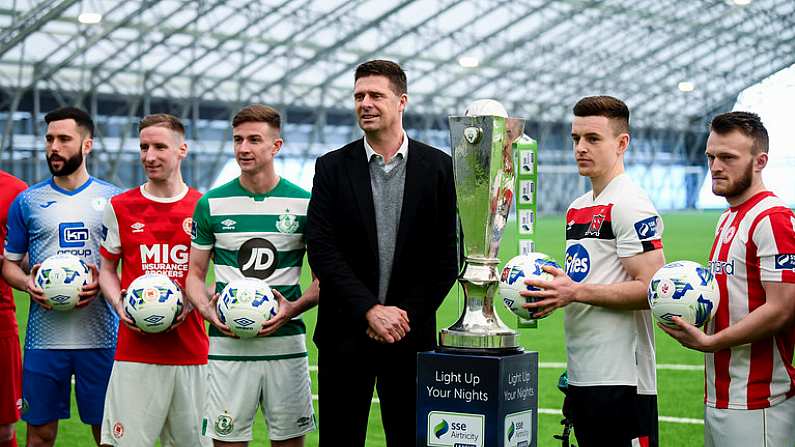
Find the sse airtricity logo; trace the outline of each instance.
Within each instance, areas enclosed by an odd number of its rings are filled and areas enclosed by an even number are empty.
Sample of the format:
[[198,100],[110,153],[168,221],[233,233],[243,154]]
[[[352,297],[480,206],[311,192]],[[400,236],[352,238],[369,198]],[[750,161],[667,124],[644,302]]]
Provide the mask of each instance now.
[[648,239],[657,235],[657,228],[658,220],[657,216],[652,216],[635,223],[634,227],[639,239],[643,240]]
[[432,411],[428,413],[428,421],[426,437],[426,445],[432,447],[484,447],[485,419],[485,415],[436,411]]
[[780,270],[791,270],[795,273],[795,254],[777,254],[775,257],[775,269]]
[[591,261],[588,252],[584,246],[580,244],[574,244],[567,249],[565,257],[565,271],[572,280],[576,282],[581,282],[587,277],[590,271]]

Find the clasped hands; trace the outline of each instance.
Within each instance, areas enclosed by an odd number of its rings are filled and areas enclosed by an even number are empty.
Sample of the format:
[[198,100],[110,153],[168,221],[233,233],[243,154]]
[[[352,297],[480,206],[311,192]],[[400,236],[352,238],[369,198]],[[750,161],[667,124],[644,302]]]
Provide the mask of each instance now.
[[378,304],[367,311],[365,316],[368,323],[367,334],[370,338],[378,342],[391,344],[397,342],[406,336],[410,330],[409,319],[406,311],[396,306],[386,306]]

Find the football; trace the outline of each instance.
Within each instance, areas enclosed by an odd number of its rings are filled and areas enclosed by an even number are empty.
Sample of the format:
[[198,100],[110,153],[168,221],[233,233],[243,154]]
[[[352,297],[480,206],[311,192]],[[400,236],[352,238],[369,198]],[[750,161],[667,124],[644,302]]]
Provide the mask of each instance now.
[[277,314],[278,310],[278,302],[271,289],[265,281],[253,278],[244,278],[230,281],[222,292],[217,303],[217,311],[220,321],[227,325],[234,334],[241,338],[248,338],[256,336],[264,323]]
[[560,268],[557,262],[545,254],[541,253],[529,253],[531,254],[517,256],[511,259],[502,270],[499,286],[499,292],[503,302],[508,309],[522,319],[535,319],[531,314],[542,310],[541,308],[532,312],[521,305],[525,303],[535,302],[535,299],[519,295],[522,290],[536,291],[541,289],[524,284],[526,279],[533,279],[550,280],[554,277],[541,269],[544,265]]
[[719,292],[712,273],[705,267],[695,262],[689,261],[675,261],[667,264],[655,273],[648,287],[648,301],[654,317],[657,322],[672,327],[676,327],[672,320],[675,315],[700,328],[715,315],[719,302]]
[[91,271],[84,261],[74,255],[68,254],[59,254],[50,257],[43,261],[34,279],[35,284],[42,290],[52,308],[59,311],[67,311],[73,309],[79,301],[79,294],[83,286],[91,282]]
[[161,274],[145,274],[132,281],[129,285],[123,303],[124,311],[140,330],[149,333],[158,333],[167,330],[182,311],[183,305],[182,292],[179,286],[166,276]]

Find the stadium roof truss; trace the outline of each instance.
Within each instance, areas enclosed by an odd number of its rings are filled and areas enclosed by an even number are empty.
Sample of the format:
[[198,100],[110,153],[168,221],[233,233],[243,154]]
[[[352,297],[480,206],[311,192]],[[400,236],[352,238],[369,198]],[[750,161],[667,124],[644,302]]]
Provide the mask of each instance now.
[[[633,126],[674,130],[703,129],[705,116],[730,107],[740,91],[795,62],[795,2],[791,0],[755,0],[744,6],[739,0],[558,0],[211,0],[189,1],[163,0],[112,1],[106,0],[1,0],[0,11],[0,111],[16,112],[22,98],[39,91],[52,92],[62,102],[94,107],[97,95],[125,99],[131,107],[121,114],[146,113],[150,98],[165,98],[183,105],[182,115],[188,117],[202,103],[225,104],[230,108],[256,101],[283,107],[314,110],[321,122],[326,110],[351,108],[352,72],[358,63],[375,57],[400,61],[409,76],[410,112],[437,117],[458,113],[473,99],[489,97],[503,101],[511,113],[538,122],[567,122],[571,106],[579,97],[591,94],[611,94],[626,100],[633,112]],[[103,15],[99,24],[84,24],[79,17],[88,11]],[[464,57],[477,59],[477,66],[466,68],[459,61]]]

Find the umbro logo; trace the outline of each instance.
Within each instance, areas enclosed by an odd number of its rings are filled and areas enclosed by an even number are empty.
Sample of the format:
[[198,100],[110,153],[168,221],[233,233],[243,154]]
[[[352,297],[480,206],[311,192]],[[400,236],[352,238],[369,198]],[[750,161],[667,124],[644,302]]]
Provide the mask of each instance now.
[[223,230],[233,230],[237,222],[231,219],[224,219],[226,220],[220,222]]
[[52,200],[45,202],[38,205],[42,208],[47,208],[56,203],[56,201]]
[[138,233],[143,232],[143,231],[145,224],[138,222],[135,223],[131,225],[132,231],[134,233]]

